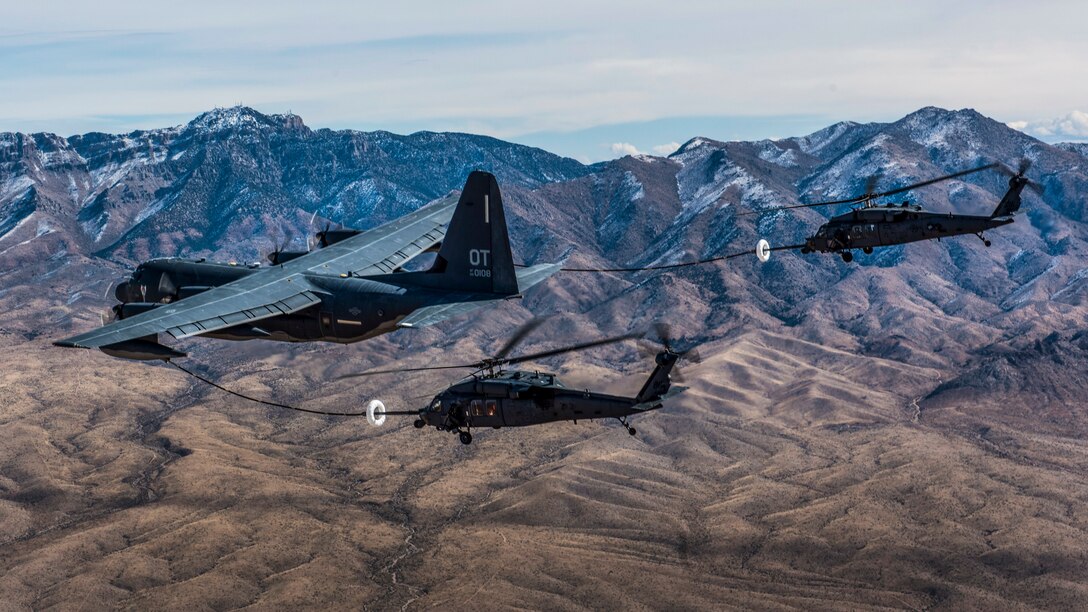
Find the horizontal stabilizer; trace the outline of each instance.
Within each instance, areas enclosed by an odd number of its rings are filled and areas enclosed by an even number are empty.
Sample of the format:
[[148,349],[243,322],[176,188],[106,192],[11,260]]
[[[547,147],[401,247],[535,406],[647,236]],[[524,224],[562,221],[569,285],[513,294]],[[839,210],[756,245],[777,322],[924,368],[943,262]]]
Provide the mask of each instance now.
[[655,400],[636,404],[632,408],[636,410],[644,411],[656,409],[661,407],[663,401],[675,396],[688,389],[686,386],[671,385],[669,391],[668,391]]
[[[481,299],[433,305],[418,309],[399,322],[397,326],[406,328],[423,327],[435,324],[453,317],[468,313],[485,306],[504,301],[511,298],[488,299],[489,294],[480,294]],[[562,266],[562,262],[553,264],[542,264],[517,270],[517,283],[519,291],[523,292],[548,278],[557,272]]]

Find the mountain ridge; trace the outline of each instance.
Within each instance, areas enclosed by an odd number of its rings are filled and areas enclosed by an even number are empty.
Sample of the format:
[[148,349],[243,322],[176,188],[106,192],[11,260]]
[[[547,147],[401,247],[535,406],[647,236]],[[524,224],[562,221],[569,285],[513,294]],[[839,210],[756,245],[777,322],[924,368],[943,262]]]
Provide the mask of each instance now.
[[[888,124],[841,123],[807,136],[755,143],[691,139],[671,157],[629,157],[590,166],[508,143],[431,133],[405,136],[309,130],[301,120],[219,111],[166,131],[72,137],[0,134],[0,398],[0,590],[15,607],[38,608],[80,600],[113,607],[373,607],[506,605],[519,608],[712,607],[924,608],[1075,607],[1088,598],[1088,524],[1080,510],[1088,501],[1088,416],[1077,394],[1088,358],[1088,233],[1084,158],[1076,147],[1044,145],[974,113],[929,108]],[[252,261],[292,235],[295,249],[325,220],[367,228],[460,187],[469,166],[494,170],[500,178],[515,257],[530,264],[567,257],[570,267],[611,267],[696,260],[752,248],[757,238],[793,244],[837,211],[812,209],[739,216],[776,205],[861,192],[873,172],[888,187],[971,167],[986,158],[1014,165],[1026,155],[1044,196],[1029,192],[1016,223],[991,233],[992,249],[971,237],[885,248],[846,265],[837,257],[778,252],[764,265],[749,257],[662,273],[562,274],[481,316],[386,335],[351,346],[186,339],[187,366],[232,389],[306,408],[356,411],[378,396],[393,409],[411,409],[451,381],[437,374],[342,380],[341,375],[380,367],[416,367],[487,356],[528,318],[553,314],[520,347],[527,352],[669,322],[680,344],[699,344],[704,362],[679,364],[688,390],[635,421],[638,437],[600,421],[480,432],[471,446],[391,417],[384,428],[244,403],[168,368],[51,346],[52,340],[100,325],[114,286],[143,257],[176,255]],[[575,388],[630,391],[653,366],[630,342],[539,363]],[[994,171],[920,189],[906,197],[936,210],[988,213],[1006,188],[1006,177]]]

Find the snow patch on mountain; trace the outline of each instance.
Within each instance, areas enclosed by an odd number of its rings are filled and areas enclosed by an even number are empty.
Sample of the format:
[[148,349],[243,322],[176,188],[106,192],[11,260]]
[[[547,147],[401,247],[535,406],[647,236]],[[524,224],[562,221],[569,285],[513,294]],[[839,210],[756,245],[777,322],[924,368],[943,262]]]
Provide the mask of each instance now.
[[856,195],[854,183],[858,180],[866,180],[872,176],[889,177],[896,166],[896,162],[887,149],[892,136],[882,132],[862,146],[841,157],[833,163],[807,184],[808,191],[816,191],[829,198],[838,198]]
[[176,198],[176,194],[171,194],[169,196],[155,200],[139,212],[134,220],[133,225],[138,225],[160,211],[170,202]]
[[23,197],[30,188],[34,186],[35,181],[25,174],[21,174],[0,180],[0,201],[16,199]]
[[98,243],[101,239],[108,226],[110,219],[110,212],[104,209],[100,214],[89,220],[82,222],[81,226],[86,234],[92,236],[93,243]]
[[4,220],[3,223],[0,223],[0,227],[6,226],[10,223],[14,223],[10,229],[2,235],[0,235],[0,242],[6,239],[17,231],[34,217],[35,213],[32,212],[16,222],[14,218],[10,217]]
[[766,140],[757,143],[760,147],[759,158],[783,167],[789,168],[798,166],[797,154],[795,150],[791,148],[784,148],[780,147],[773,141]]
[[797,138],[796,141],[803,152],[812,155],[817,156],[828,146],[859,124],[849,121],[844,121],[832,125],[828,127],[803,137]]

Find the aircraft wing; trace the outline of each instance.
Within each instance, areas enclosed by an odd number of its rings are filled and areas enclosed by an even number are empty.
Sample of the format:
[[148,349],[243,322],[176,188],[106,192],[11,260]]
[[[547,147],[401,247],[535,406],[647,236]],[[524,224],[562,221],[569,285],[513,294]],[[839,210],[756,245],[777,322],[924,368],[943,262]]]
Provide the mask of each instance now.
[[341,274],[350,272],[355,276],[363,276],[392,273],[413,258],[441,242],[457,203],[457,197],[451,194],[402,217],[315,251],[286,263],[285,267],[293,269],[304,268],[315,274]]
[[[399,327],[411,328],[428,326],[445,320],[511,298],[489,299],[476,299],[471,295],[466,295],[463,301],[439,304],[418,309],[407,316],[398,323]],[[542,264],[519,269],[517,275],[519,292],[523,292],[553,275],[562,267],[562,263]]]
[[213,288],[194,296],[116,321],[86,333],[55,342],[57,346],[88,348],[98,348],[165,332],[178,339],[257,321],[267,318],[301,311],[321,302],[321,297],[310,290],[305,283],[281,277],[263,279],[264,274],[257,273],[237,281]]
[[178,339],[254,322],[271,317],[298,312],[319,303],[322,297],[313,291],[304,277],[308,274],[338,275],[349,272],[358,275],[390,272],[441,241],[456,203],[454,198],[446,197],[405,216],[277,266],[266,268],[245,277],[198,294],[107,325],[92,331],[56,342],[61,347],[98,348],[165,332]]

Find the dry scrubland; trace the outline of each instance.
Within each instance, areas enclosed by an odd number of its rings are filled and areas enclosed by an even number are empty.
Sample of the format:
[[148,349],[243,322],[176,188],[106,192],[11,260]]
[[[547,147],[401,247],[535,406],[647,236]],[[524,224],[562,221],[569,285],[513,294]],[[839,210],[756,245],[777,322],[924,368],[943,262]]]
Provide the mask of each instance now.
[[[296,115],[269,116],[240,107],[208,112],[182,127],[123,135],[0,134],[0,505],[0,609],[223,609],[228,608],[531,609],[1088,609],[1088,421],[1084,374],[1088,369],[1088,165],[1083,146],[1045,144],[972,111],[925,108],[889,124],[840,123],[805,137],[744,143],[694,138],[669,158],[627,157],[590,167],[527,147],[472,135],[309,130]],[[55,349],[48,342],[97,326],[113,285],[144,257],[182,255],[219,261],[260,259],[281,236],[300,248],[325,218],[365,229],[460,188],[469,170],[488,167],[500,178],[515,253],[521,263],[566,260],[571,267],[613,268],[721,256],[765,238],[794,245],[838,210],[799,209],[762,217],[739,212],[861,193],[874,175],[886,189],[1000,160],[1012,164],[1025,156],[1046,197],[1028,191],[1017,223],[993,232],[991,249],[971,236],[880,250],[847,266],[837,258],[778,253],[764,266],[747,257],[663,274],[557,276],[516,302],[427,329],[400,332],[348,347],[184,342],[193,366],[237,389],[314,408],[361,408],[374,396],[396,409],[419,406],[449,378],[336,381],[351,370],[480,358],[534,314],[562,313],[527,339],[526,351],[647,328],[666,320],[686,340],[703,342],[704,363],[684,369],[690,389],[661,411],[636,418],[634,439],[612,422],[478,432],[472,446],[400,419],[374,430],[361,419],[327,418],[256,406],[202,386],[170,367],[117,361],[97,352]],[[631,346],[614,346],[542,364],[575,385],[632,393],[652,365]],[[1007,177],[993,171],[915,190],[908,199],[939,211],[988,214],[1007,187]]]
[[[1016,398],[975,396],[972,404],[935,394],[939,371],[840,352],[770,333],[752,332],[705,347],[706,361],[685,369],[690,390],[665,410],[638,419],[635,439],[613,424],[587,423],[481,432],[470,448],[432,430],[416,432],[405,419],[375,430],[362,420],[315,417],[251,405],[207,389],[168,367],[130,363],[6,335],[0,365],[0,587],[7,608],[87,609],[104,606],[149,609],[254,607],[479,608],[929,608],[1083,607],[1088,599],[1088,456],[1083,409],[1054,410],[1038,429],[1008,413]],[[196,354],[235,387],[324,407],[360,405],[377,390],[325,379],[395,349],[381,338],[361,346],[262,351],[261,345],[200,345]],[[632,363],[623,377],[597,365],[565,364],[573,383],[605,378],[614,391],[636,386],[646,363]],[[418,376],[377,392],[392,405],[435,386]],[[635,350],[617,346],[608,357],[620,363]]]

